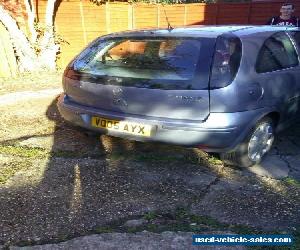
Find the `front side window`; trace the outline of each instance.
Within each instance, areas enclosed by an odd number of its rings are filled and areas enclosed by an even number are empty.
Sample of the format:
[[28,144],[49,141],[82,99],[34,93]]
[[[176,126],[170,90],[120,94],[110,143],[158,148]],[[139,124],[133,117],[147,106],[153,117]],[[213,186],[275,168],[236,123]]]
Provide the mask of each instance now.
[[291,41],[284,31],[273,35],[266,40],[263,45],[258,55],[256,65],[256,71],[259,73],[271,72],[273,71],[280,70],[296,66],[298,65],[298,59],[297,54],[293,45]]
[[[156,38],[139,37],[135,38],[112,38],[100,41],[98,46],[94,46],[85,51],[78,57],[74,63],[74,70],[83,74],[89,74],[99,78],[110,77],[118,78],[119,82],[110,81],[110,84],[114,84],[139,87],[170,89],[195,89],[202,88],[201,83],[199,85],[199,74],[204,71],[208,78],[209,70],[198,72],[199,66],[199,62],[204,64],[200,57],[207,54],[209,50],[206,44],[213,44],[213,42],[209,42],[204,39],[180,38]],[[101,80],[101,84],[105,84],[105,80]]]

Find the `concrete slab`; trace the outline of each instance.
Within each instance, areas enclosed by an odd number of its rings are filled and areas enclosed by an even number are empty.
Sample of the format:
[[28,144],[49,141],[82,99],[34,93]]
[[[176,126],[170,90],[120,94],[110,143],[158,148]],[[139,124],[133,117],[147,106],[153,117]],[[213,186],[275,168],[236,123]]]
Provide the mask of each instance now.
[[247,169],[245,169],[245,171],[249,171],[257,175],[276,179],[281,179],[287,177],[289,174],[289,169],[288,164],[277,155],[267,155],[263,161],[259,164],[253,166]]
[[198,215],[210,216],[220,222],[231,224],[237,224],[254,227],[266,230],[286,230],[299,225],[300,217],[300,197],[297,191],[290,192],[284,187],[280,187],[281,181],[272,179],[265,179],[263,184],[258,180],[251,183],[243,178],[240,182],[244,181],[244,185],[234,185],[228,184],[226,179],[223,179],[210,188],[210,192],[200,201],[194,202],[191,206],[191,213]]
[[[148,232],[135,233],[137,234],[121,233],[110,233],[97,235],[93,235],[82,237],[57,244],[40,245],[27,247],[11,247],[10,250],[53,250],[68,249],[79,250],[83,249],[88,250],[119,250],[129,249],[132,250],[152,250],[163,249],[184,250],[211,249],[218,250],[229,249],[224,246],[215,246],[211,247],[207,246],[192,246],[192,237],[193,233],[185,232],[164,232],[160,234]],[[243,250],[247,247],[241,246],[230,246],[230,249],[237,250]],[[217,232],[218,234],[225,232]]]
[[279,138],[275,144],[274,146],[276,147],[280,155],[296,155],[300,153],[300,147],[294,143],[289,138],[285,137],[283,138]]
[[202,173],[201,174],[192,176],[189,178],[187,178],[187,182],[189,185],[196,186],[205,187],[215,180],[216,178],[217,177],[211,174],[212,173],[208,174]]
[[300,155],[295,155],[297,156],[286,156],[285,158],[288,163],[290,167],[289,177],[293,178],[299,181],[300,181]]

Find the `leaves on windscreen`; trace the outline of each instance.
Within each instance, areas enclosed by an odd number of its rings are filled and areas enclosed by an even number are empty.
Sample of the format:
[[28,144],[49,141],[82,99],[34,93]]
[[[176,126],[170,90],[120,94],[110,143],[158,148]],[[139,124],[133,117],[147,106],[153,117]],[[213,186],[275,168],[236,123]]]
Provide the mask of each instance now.
[[178,68],[177,67],[170,65],[167,60],[157,57],[152,57],[139,54],[134,54],[122,59],[122,63],[129,67],[148,69],[152,69],[171,70],[175,70]]

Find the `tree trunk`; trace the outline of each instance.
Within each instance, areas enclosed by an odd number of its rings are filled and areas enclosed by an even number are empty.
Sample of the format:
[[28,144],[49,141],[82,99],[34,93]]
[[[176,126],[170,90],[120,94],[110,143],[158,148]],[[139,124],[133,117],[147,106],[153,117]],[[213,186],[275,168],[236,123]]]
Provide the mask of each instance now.
[[35,11],[32,0],[24,0],[26,8],[28,15],[28,23],[31,34],[31,39],[32,43],[36,43],[38,47],[39,53],[36,52],[32,45],[28,40],[25,35],[19,28],[16,22],[10,14],[0,5],[0,20],[9,32],[13,46],[14,46],[20,72],[27,71],[37,71],[43,69],[56,70],[56,62],[57,54],[59,50],[59,45],[55,43],[54,23],[53,21],[54,9],[56,0],[48,0],[47,4],[45,20],[45,29],[42,37],[38,38],[37,31],[34,26],[35,16]]
[[35,22],[35,16],[36,16],[34,4],[32,0],[24,0],[24,3],[26,7],[26,9],[28,16],[28,25],[31,35],[31,42],[32,44],[36,43],[37,37],[37,33],[35,27],[34,28]]
[[46,29],[44,35],[41,39],[40,44],[39,43],[40,47],[39,61],[49,69],[54,70],[56,69],[56,60],[57,54],[59,50],[59,45],[55,44],[54,33],[54,23],[53,18],[54,12],[54,8],[56,0],[48,0],[47,4],[45,20]]
[[20,72],[27,71],[33,71],[38,68],[38,64],[36,54],[30,43],[27,39],[23,32],[18,27],[16,22],[6,10],[0,5],[0,20],[6,28],[8,31],[13,45],[15,49],[17,59],[19,67]]

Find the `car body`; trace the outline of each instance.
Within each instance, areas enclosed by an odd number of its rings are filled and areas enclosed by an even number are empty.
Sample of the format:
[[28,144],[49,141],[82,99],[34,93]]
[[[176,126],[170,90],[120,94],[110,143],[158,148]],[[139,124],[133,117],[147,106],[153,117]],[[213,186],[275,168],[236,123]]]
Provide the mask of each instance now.
[[156,141],[199,148],[209,152],[217,152],[229,163],[249,166],[259,162],[270,149],[274,138],[274,134],[295,119],[299,111],[300,75],[299,57],[300,49],[300,32],[297,28],[274,26],[193,26],[171,29],[155,29],[121,32],[100,37],[94,41],[69,63],[65,71],[63,79],[64,92],[59,98],[58,107],[61,114],[66,120],[74,124],[97,132],[139,141]]

